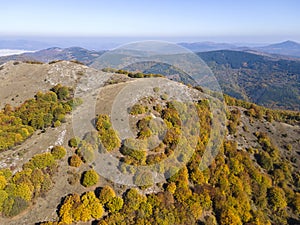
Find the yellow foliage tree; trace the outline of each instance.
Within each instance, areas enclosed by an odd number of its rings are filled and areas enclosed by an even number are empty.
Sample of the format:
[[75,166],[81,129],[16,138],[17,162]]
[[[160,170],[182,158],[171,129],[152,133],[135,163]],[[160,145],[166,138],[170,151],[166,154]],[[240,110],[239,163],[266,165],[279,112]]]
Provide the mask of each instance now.
[[0,190],[3,190],[7,184],[7,181],[5,177],[1,175],[0,176]]

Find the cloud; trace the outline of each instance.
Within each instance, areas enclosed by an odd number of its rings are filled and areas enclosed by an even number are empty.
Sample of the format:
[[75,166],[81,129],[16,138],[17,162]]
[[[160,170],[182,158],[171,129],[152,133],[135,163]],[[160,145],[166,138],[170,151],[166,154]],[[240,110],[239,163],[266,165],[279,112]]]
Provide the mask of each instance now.
[[35,52],[33,51],[22,50],[10,49],[0,49],[0,57],[2,56],[15,55],[24,53],[29,52]]

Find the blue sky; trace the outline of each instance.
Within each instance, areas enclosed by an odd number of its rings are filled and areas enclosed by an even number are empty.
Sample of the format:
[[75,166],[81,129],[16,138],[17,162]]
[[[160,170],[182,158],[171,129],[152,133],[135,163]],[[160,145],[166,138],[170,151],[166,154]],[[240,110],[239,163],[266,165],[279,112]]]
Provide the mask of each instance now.
[[0,30],[0,36],[91,36],[122,37],[126,36],[153,37],[200,37],[204,39],[231,41],[261,42],[276,41],[291,39],[300,42],[300,20],[299,15],[300,1],[296,0],[219,0],[159,0],[129,0],[125,1],[119,0],[62,0],[58,1],[26,0],[1,1],[0,14],[1,25]]

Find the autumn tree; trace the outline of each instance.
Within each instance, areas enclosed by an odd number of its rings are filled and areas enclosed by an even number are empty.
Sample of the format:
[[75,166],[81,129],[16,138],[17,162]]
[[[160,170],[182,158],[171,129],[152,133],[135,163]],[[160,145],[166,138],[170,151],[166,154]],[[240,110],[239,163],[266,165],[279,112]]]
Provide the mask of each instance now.
[[81,159],[77,154],[73,154],[69,159],[69,165],[73,167],[78,167],[82,164],[82,160]]
[[62,146],[54,146],[51,151],[51,153],[56,160],[58,159],[62,159],[66,154],[66,149]]
[[281,188],[277,187],[271,187],[268,191],[268,200],[270,205],[274,211],[276,211],[284,209],[287,205],[285,194],[284,192]]
[[101,191],[99,195],[99,197],[101,204],[105,205],[107,203],[115,197],[116,197],[115,191],[109,186],[108,185],[104,186],[101,190]]
[[126,205],[126,209],[129,210],[137,210],[139,207],[141,203],[146,201],[146,197],[144,195],[140,194],[138,190],[134,188],[132,188],[125,194],[124,201]]

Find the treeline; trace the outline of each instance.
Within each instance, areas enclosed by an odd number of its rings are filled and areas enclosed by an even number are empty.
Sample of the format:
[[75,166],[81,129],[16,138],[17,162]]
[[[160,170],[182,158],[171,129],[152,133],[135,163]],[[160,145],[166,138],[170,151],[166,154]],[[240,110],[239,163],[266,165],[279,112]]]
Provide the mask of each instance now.
[[156,74],[150,73],[148,74],[140,72],[130,72],[126,70],[119,70],[111,68],[105,68],[101,70],[104,72],[114,73],[126,75],[131,78],[143,78],[160,77],[164,77],[164,76],[160,74]]
[[63,122],[65,122],[66,115],[71,112],[72,108],[80,104],[82,100],[73,98],[72,89],[68,87],[58,84],[47,93],[38,92],[35,97],[24,102],[21,106],[14,108],[7,104],[1,112],[0,110],[0,151],[6,150],[20,144],[32,135],[38,129],[42,130],[48,127],[57,127]]
[[256,104],[233,98],[227,95],[224,97],[226,104],[230,106],[237,106],[242,107],[248,110],[247,113],[251,116],[257,119],[261,119],[264,118],[268,121],[271,122],[274,120],[279,122],[283,122],[294,125],[296,124],[300,124],[300,113],[299,111],[279,110],[275,110],[256,105]]

